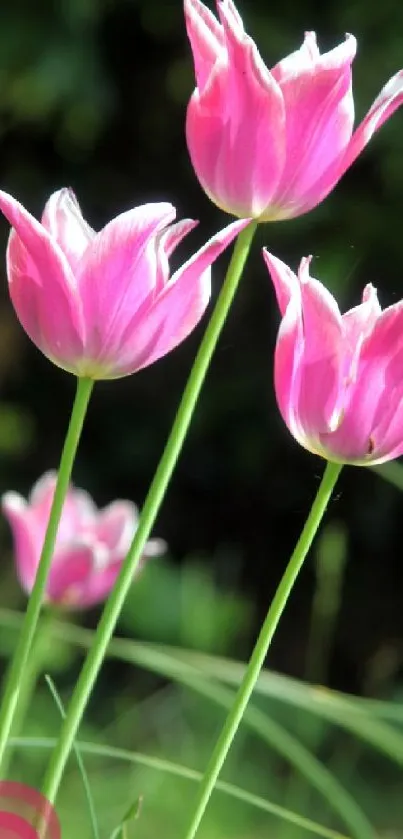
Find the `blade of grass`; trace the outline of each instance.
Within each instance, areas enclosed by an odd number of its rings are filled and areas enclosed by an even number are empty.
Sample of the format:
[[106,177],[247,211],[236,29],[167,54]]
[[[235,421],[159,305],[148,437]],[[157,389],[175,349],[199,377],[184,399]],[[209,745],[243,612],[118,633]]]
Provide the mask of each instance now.
[[[348,827],[354,837],[361,839],[374,839],[371,825],[352,795],[348,793],[332,774],[294,737],[281,726],[258,709],[250,707],[245,713],[244,724],[300,772],[326,801],[330,807]],[[224,686],[208,681],[201,680],[197,670],[187,667],[186,672],[182,666],[181,674],[175,673],[175,679],[183,685],[227,710],[232,704],[234,691]],[[142,664],[160,674],[170,676],[169,658],[164,654],[157,653],[153,658],[152,667],[146,655],[146,662]]]
[[134,821],[138,819],[141,810],[142,802],[142,797],[140,796],[129,808],[125,814],[120,824],[115,829],[112,833],[110,839],[127,839],[127,831],[126,829],[129,823]]
[[[350,732],[397,763],[403,766],[403,737],[398,730],[373,717],[375,716],[403,722],[403,707],[390,703],[351,696],[319,686],[314,686],[268,670],[263,670],[258,680],[254,693],[300,708],[318,716]],[[195,675],[199,678],[215,679],[229,685],[238,685],[244,673],[245,665],[235,660],[164,645],[137,642],[126,639],[114,638],[108,647],[107,656],[151,670],[175,681],[179,681],[182,674]],[[62,641],[87,649],[92,643],[93,631],[55,620],[53,627],[54,635]],[[0,608],[0,626],[17,631],[21,623],[22,618],[20,613]]]
[[[373,839],[373,831],[370,823],[353,797],[321,763],[294,737],[281,726],[258,709],[251,707],[245,711],[244,724],[300,772],[325,800],[329,806],[347,826],[353,836],[362,839]],[[186,687],[227,710],[232,706],[234,690],[211,681],[203,681],[195,668],[182,665],[179,674],[174,667],[174,678]],[[148,669],[168,677],[172,677],[172,661],[166,654],[154,650],[151,663],[148,647],[144,659],[140,663]]]
[[[180,778],[199,783],[202,776],[201,772],[164,759],[103,744],[96,744],[83,741],[76,741],[76,745],[81,754],[96,757],[102,757],[132,764],[136,764]],[[309,819],[290,812],[284,808],[233,784],[219,780],[216,785],[216,790],[256,808],[271,815],[285,819],[300,827],[326,839],[350,839],[346,835],[321,825]],[[11,739],[12,747],[21,749],[30,748],[52,750],[56,742],[56,738],[46,737],[20,737]]]
[[[80,751],[76,743],[74,743],[73,748],[81,777],[88,806],[90,821],[94,839],[100,839],[100,835],[97,820],[94,803],[89,783],[88,777]],[[53,681],[49,675],[45,675],[45,680],[56,705],[63,720],[66,714],[64,706],[60,696]]]
[[[314,686],[263,670],[259,678],[255,692],[274,700],[287,703],[314,714],[348,731],[385,755],[399,766],[403,766],[403,735],[394,727],[374,718],[371,709],[380,709],[381,702],[373,700],[364,700],[347,696],[320,686]],[[231,685],[237,685],[242,677],[244,666],[238,662],[216,657],[181,650],[175,651],[173,657],[171,647],[168,654],[173,658],[167,665],[172,679],[181,678],[180,668],[174,668],[179,662],[199,671],[199,675],[218,680]],[[145,667],[148,654],[137,649],[131,661]],[[152,648],[148,666],[157,668],[162,662],[153,659],[156,648]],[[160,647],[158,651],[159,656],[168,649]],[[396,719],[402,721],[403,714],[396,713]],[[386,711],[393,717],[393,706]]]
[[[354,702],[342,695],[323,688],[304,684],[304,690],[299,689],[301,685],[295,680],[288,680],[284,677],[265,671],[260,675],[256,688],[256,692],[273,699],[295,705],[341,727],[363,740],[369,745],[384,754],[399,766],[403,766],[403,736],[394,728],[373,718],[361,705],[358,701]],[[238,685],[244,672],[244,665],[237,662],[198,653],[148,644],[141,644],[123,639],[114,639],[109,650],[113,657],[117,657],[182,683],[189,679],[207,677],[211,684],[212,680],[231,685]]]
[[[369,821],[353,797],[339,782],[328,769],[282,726],[257,708],[250,704],[245,712],[242,724],[278,753],[286,761],[292,765],[325,800],[330,809],[338,816],[355,837],[366,837],[374,839],[375,834]],[[181,677],[181,683],[193,691],[227,710],[233,705],[234,691],[224,686],[191,677]]]

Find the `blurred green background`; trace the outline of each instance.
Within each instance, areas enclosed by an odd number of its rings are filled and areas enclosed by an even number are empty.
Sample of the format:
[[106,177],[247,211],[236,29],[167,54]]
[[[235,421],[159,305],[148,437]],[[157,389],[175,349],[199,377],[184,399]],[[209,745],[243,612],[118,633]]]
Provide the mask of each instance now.
[[[128,637],[245,659],[316,491],[323,465],[293,442],[278,415],[273,395],[271,359],[279,317],[259,251],[263,244],[295,267],[301,255],[314,254],[314,273],[334,291],[343,309],[356,304],[366,282],[377,286],[383,306],[403,297],[403,110],[387,123],[326,202],[304,218],[261,227],[245,276],[215,356],[187,441],[155,530],[170,546],[169,558],[151,563],[132,592],[119,629]],[[192,171],[184,139],[185,104],[193,87],[193,69],[179,0],[16,0],[2,4],[0,18],[0,183],[38,216],[50,192],[64,185],[73,186],[89,224],[98,229],[120,211],[147,201],[171,200],[180,216],[200,218],[200,227],[181,245],[180,261],[228,221],[205,197]],[[388,700],[400,698],[403,652],[402,497],[397,489],[369,470],[346,469],[328,513],[319,576],[312,560],[304,569],[272,647],[268,666],[289,676],[320,681],[335,689]],[[153,367],[123,381],[97,384],[75,470],[75,483],[88,489],[100,506],[119,496],[143,502],[206,322],[184,344]],[[0,307],[0,492],[13,489],[25,494],[41,473],[56,467],[74,391],[74,379],[51,365],[30,343],[18,323],[8,299],[3,262]],[[170,683],[168,674],[151,675],[115,659],[105,667],[89,712],[85,737],[158,754],[202,769],[222,715],[204,699]],[[269,67],[300,44],[305,29],[316,29],[322,50],[332,48],[349,31],[357,36],[360,48],[353,68],[357,121],[363,116],[387,79],[403,65],[403,6],[394,0],[370,5],[364,0],[333,2],[243,0],[238,9]],[[266,700],[262,707],[309,747],[351,789],[383,835],[403,835],[402,782],[397,767],[341,733],[295,713],[295,706]],[[132,829],[133,836],[177,836],[183,826],[191,788],[162,774],[92,758],[90,766],[98,808],[109,807],[102,835],[106,836],[135,797],[144,793],[145,805]],[[287,757],[274,754],[274,746],[246,733],[239,736],[227,772],[239,784],[335,827],[342,823],[293,779]],[[217,796],[201,836],[265,836],[286,829],[278,819]],[[60,721],[43,679],[23,729],[35,736],[55,735]],[[81,782],[73,766],[64,790],[65,835],[88,835],[86,807],[75,787]],[[1,522],[2,576],[0,604],[18,611],[26,603],[15,581],[9,531]],[[76,648],[66,644],[48,664],[66,702],[81,660]],[[38,783],[45,754],[29,748],[18,754],[18,776]],[[4,662],[16,638],[10,615],[4,611],[1,636]],[[91,630],[99,617],[96,610],[76,619]],[[215,293],[223,278],[226,256],[214,268]],[[5,246],[9,226],[0,220],[1,247]]]

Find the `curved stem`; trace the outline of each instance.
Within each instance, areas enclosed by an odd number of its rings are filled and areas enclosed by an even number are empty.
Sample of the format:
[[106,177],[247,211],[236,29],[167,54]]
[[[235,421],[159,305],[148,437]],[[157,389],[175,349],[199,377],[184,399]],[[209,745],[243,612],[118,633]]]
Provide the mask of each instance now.
[[56,486],[43,546],[34,584],[29,600],[19,640],[9,670],[0,711],[0,768],[2,762],[17,706],[21,685],[41,611],[46,585],[47,578],[51,563],[59,523],[77,449],[94,381],[82,378],[77,380],[77,390],[63,449],[58,473]]
[[89,697],[101,666],[109,643],[144,547],[154,523],[181,450],[207,371],[212,356],[238,285],[257,225],[254,221],[240,233],[237,239],[226,277],[188,379],[170,434],[143,507],[135,536],[116,583],[103,612],[91,649],[86,659],[70,702],[58,742],[49,764],[42,789],[49,802],[54,802],[65,766]]
[[314,502],[299,539],[281,580],[267,614],[242,681],[208,764],[200,786],[190,826],[185,835],[185,839],[191,839],[195,836],[222,767],[238,728],[265,660],[266,655],[296,579],[318,529],[334,487],[343,465],[328,462]]

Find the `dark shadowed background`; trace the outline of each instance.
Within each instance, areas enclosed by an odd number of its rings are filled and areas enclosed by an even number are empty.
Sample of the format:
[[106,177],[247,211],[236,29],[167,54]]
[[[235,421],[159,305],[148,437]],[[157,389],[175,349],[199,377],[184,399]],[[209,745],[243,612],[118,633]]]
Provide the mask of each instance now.
[[[263,244],[295,267],[301,255],[315,254],[313,272],[336,293],[342,309],[357,304],[364,284],[372,282],[378,289],[384,306],[403,296],[403,110],[387,123],[326,202],[303,219],[261,226],[244,278],[211,366],[194,422],[155,529],[170,545],[168,567],[199,568],[223,593],[236,592],[248,607],[235,612],[226,651],[246,655],[305,518],[323,469],[323,463],[298,447],[279,418],[273,394],[272,363],[278,316],[272,289],[259,252]],[[0,183],[38,216],[50,192],[66,184],[76,190],[86,220],[97,229],[126,208],[149,201],[171,200],[180,216],[200,219],[200,227],[188,237],[175,258],[182,260],[229,220],[209,202],[199,186],[187,155],[184,132],[185,107],[193,85],[193,68],[179,0],[63,0],[59,2],[17,0],[2,5],[0,19]],[[326,519],[346,538],[347,561],[330,663],[329,684],[348,691],[366,691],[373,661],[386,661],[386,674],[397,685],[403,646],[402,574],[403,502],[399,492],[370,470],[347,468]],[[125,496],[141,504],[154,471],[207,319],[183,345],[147,370],[121,381],[97,384],[74,473],[75,483],[91,492],[99,505]],[[8,298],[3,259],[0,313],[0,491],[15,489],[25,494],[40,474],[57,465],[74,391],[74,379],[43,358],[20,328]],[[268,66],[300,45],[305,28],[317,31],[322,51],[335,46],[348,30],[357,36],[360,48],[353,68],[357,121],[363,116],[387,79],[403,65],[403,5],[391,0],[370,4],[365,0],[331,2],[243,0],[238,7]],[[313,563],[307,562],[270,653],[270,665],[288,674],[302,676],[314,586]],[[1,526],[2,604],[20,607],[25,603],[15,582],[9,533],[4,522]],[[145,619],[130,631],[146,636],[153,621],[153,593],[150,585]],[[223,280],[227,253],[213,270],[215,295]],[[179,609],[167,582],[165,609]],[[0,219],[1,247],[5,244],[9,226]],[[97,611],[81,619],[90,626],[96,623]],[[109,671],[118,682],[122,674],[116,664]],[[165,640],[162,629],[158,640],[178,641],[175,631]],[[165,588],[158,582],[158,610]]]

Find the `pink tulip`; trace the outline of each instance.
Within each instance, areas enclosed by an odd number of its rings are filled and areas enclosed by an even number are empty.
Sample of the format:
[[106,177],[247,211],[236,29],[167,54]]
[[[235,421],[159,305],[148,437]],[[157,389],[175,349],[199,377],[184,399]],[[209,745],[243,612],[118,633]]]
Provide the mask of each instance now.
[[[72,608],[82,608],[89,607],[106,599],[114,584],[132,540],[138,523],[138,512],[136,506],[128,501],[116,501],[99,511],[89,495],[83,491],[70,486],[65,502],[58,531],[53,559],[47,583],[46,596],[48,601]],[[27,501],[16,492],[7,492],[2,499],[2,510],[13,531],[17,573],[23,589],[28,593],[33,589],[56,483],[56,473],[48,472],[35,484]],[[143,554],[143,559],[161,554],[165,549],[165,543],[157,538],[147,542]]]
[[334,298],[324,286],[309,275],[310,258],[302,259],[297,277],[281,260],[264,251],[264,257],[273,281],[282,318],[275,351],[275,390],[280,411],[289,429],[298,442],[307,449],[331,461],[363,465],[386,462],[403,454],[403,300],[382,311],[372,284],[365,287],[361,304],[342,315]]
[[283,59],[270,71],[265,65],[253,40],[245,33],[242,21],[232,0],[217,0],[219,20],[198,0],[184,0],[186,23],[193,54],[197,86],[188,105],[186,130],[188,147],[193,166],[202,186],[210,198],[225,211],[241,217],[249,216],[264,221],[293,218],[309,211],[325,198],[368,143],[373,134],[403,102],[403,70],[396,74],[381,91],[364,120],[353,134],[354,108],[351,78],[351,66],[356,50],[356,39],[349,34],[344,42],[330,52],[320,55],[314,32],[308,32],[300,49]]
[[83,219],[74,194],[66,188],[50,195],[40,223],[7,193],[0,191],[0,208],[12,226],[7,253],[7,268],[11,298],[20,322],[32,340],[46,356],[59,366],[79,376],[100,379],[116,378],[130,374],[151,364],[182,342],[196,326],[205,311],[211,292],[211,265],[247,222],[231,224],[215,236],[170,277],[169,257],[182,239],[198,223],[190,219],[172,225],[176,209],[169,203],[146,204],[119,215],[96,234]]

